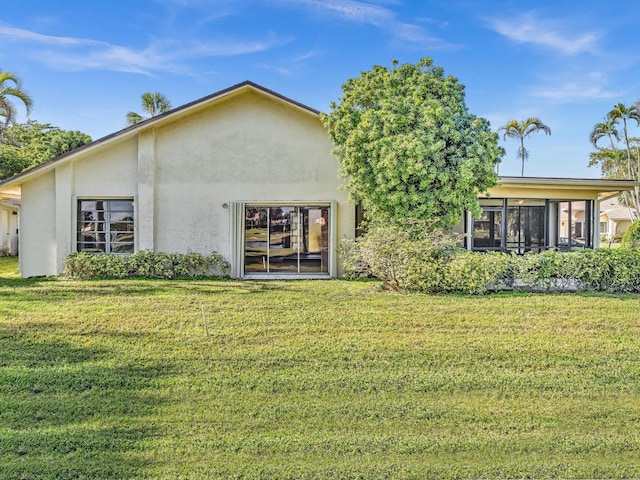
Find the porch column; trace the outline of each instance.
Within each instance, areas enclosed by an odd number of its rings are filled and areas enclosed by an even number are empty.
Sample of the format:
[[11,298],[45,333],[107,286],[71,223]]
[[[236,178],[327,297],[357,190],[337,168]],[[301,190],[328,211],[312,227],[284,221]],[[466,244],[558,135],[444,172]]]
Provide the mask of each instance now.
[[594,206],[592,215],[593,221],[593,248],[596,249],[600,247],[600,234],[601,236],[600,227],[600,200],[596,199],[593,203]]
[[135,220],[136,238],[136,251],[147,249],[154,250],[155,226],[154,216],[155,208],[156,154],[156,140],[155,129],[141,132],[138,137],[138,175],[137,196],[135,200],[135,208],[136,216]]

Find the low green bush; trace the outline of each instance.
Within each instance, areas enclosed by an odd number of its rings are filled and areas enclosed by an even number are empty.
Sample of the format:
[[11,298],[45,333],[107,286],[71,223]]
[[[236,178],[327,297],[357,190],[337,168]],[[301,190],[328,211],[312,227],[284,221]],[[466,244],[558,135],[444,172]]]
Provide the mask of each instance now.
[[416,226],[407,228],[391,225],[369,224],[365,234],[353,240],[346,240],[342,243],[340,252],[343,258],[343,263],[347,277],[371,276],[380,279],[385,287],[398,291],[417,291],[430,292],[441,291],[444,280],[444,266],[447,256],[446,252],[454,247],[458,239],[451,234],[438,230],[432,231]]
[[180,254],[176,253],[155,252],[150,250],[143,250],[129,256],[113,254],[78,252],[68,255],[65,260],[65,276],[76,279],[111,278],[122,278],[128,276],[154,277],[170,279],[188,276],[221,276],[227,273],[229,265],[220,254],[214,252],[208,256],[197,253]]
[[479,294],[506,289],[548,291],[585,290],[620,292],[640,292],[640,249],[586,249],[576,252],[547,251],[540,253],[528,253],[521,256],[496,252],[472,252],[453,247],[454,238],[440,232],[418,233],[383,225],[372,228],[362,237],[345,243],[342,250],[346,271],[349,276],[370,276],[380,279],[385,287],[400,291],[416,291],[428,293],[455,292],[470,294]]
[[444,262],[443,281],[439,291],[467,293],[472,294],[483,294],[490,290],[496,291],[511,283],[512,255],[498,252],[490,252],[482,253],[459,250],[450,253]]
[[621,246],[624,248],[640,248],[640,220],[637,220],[630,225],[630,226],[624,233],[622,237],[622,242]]

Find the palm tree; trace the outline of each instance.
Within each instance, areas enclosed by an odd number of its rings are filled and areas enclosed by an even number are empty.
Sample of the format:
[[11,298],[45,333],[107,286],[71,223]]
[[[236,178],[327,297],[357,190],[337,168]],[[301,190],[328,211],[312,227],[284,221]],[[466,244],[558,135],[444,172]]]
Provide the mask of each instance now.
[[[640,162],[637,162],[636,168],[634,169],[629,138],[628,135],[627,120],[635,120],[637,125],[640,125],[640,111],[637,104],[626,107],[623,103],[618,103],[607,115],[607,119],[615,123],[621,121],[623,127],[622,131],[626,149],[627,156],[628,178],[631,179],[636,179],[640,178]],[[637,211],[640,211],[640,187],[634,187],[634,205]]]
[[498,129],[498,133],[504,131],[503,138],[505,141],[507,137],[516,138],[520,141],[520,146],[517,154],[522,158],[521,176],[524,176],[524,164],[529,155],[528,152],[524,146],[524,139],[529,135],[538,131],[542,131],[548,135],[550,135],[551,131],[549,127],[542,123],[540,119],[533,117],[527,119],[520,122],[516,120],[511,120],[505,125]]
[[12,100],[17,99],[23,103],[26,109],[28,115],[32,110],[33,102],[30,96],[22,90],[22,83],[19,77],[9,72],[4,72],[0,71],[0,117],[4,117],[4,121],[0,122],[0,144],[3,141],[6,129],[10,124],[14,123],[17,117],[17,109]]
[[[172,108],[170,101],[160,92],[146,92],[141,95],[141,104],[144,111],[148,114],[148,118],[167,112]],[[147,118],[135,112],[129,112],[126,117],[128,125],[134,125]]]
[[614,139],[619,142],[619,132],[616,127],[617,123],[616,121],[605,117],[604,121],[595,125],[593,130],[590,135],[590,140],[593,146],[597,148],[597,143],[601,138],[608,137],[609,141],[610,141],[611,149],[615,149],[615,144]]

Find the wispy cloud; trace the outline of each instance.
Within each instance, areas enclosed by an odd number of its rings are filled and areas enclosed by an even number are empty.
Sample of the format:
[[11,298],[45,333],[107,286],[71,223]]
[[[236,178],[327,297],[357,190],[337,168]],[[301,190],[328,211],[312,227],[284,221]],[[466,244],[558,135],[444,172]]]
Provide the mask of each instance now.
[[442,49],[456,48],[456,45],[434,36],[421,26],[415,24],[403,22],[397,18],[396,12],[390,8],[379,5],[353,0],[274,0],[281,4],[296,5],[333,16],[347,22],[365,25],[371,25],[389,32],[396,41],[402,41],[405,45],[409,43],[421,48]]
[[490,28],[500,34],[518,43],[527,43],[537,45],[567,55],[574,55],[582,53],[595,53],[602,34],[595,32],[586,32],[576,33],[572,32],[569,26],[560,21],[554,20],[546,20],[538,18],[534,12],[529,12],[520,16],[512,18],[499,18],[487,19]]
[[288,42],[288,39],[280,39],[273,35],[269,35],[265,38],[253,41],[222,38],[207,41],[185,40],[165,40],[161,42],[153,42],[140,50],[97,40],[71,37],[52,36],[10,26],[0,25],[0,41],[5,44],[10,42],[22,45],[25,53],[56,69],[76,71],[94,69],[137,73],[151,75],[155,72],[166,71],[185,74],[190,72],[187,61],[200,58],[240,55],[265,51]]
[[552,100],[556,103],[567,103],[579,100],[618,98],[622,92],[615,92],[605,89],[602,85],[574,82],[567,82],[554,85],[547,87],[535,87],[528,93],[533,97],[543,98]]

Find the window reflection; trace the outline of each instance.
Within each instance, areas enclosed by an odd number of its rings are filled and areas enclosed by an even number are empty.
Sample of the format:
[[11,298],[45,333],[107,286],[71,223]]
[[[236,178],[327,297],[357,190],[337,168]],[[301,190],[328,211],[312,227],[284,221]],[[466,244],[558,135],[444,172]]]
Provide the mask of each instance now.
[[245,211],[245,238],[244,261],[245,273],[272,273],[289,274],[312,273],[328,273],[329,215],[330,207],[300,206],[246,206]]
[[78,200],[77,251],[111,253],[134,253],[134,215],[133,200]]

